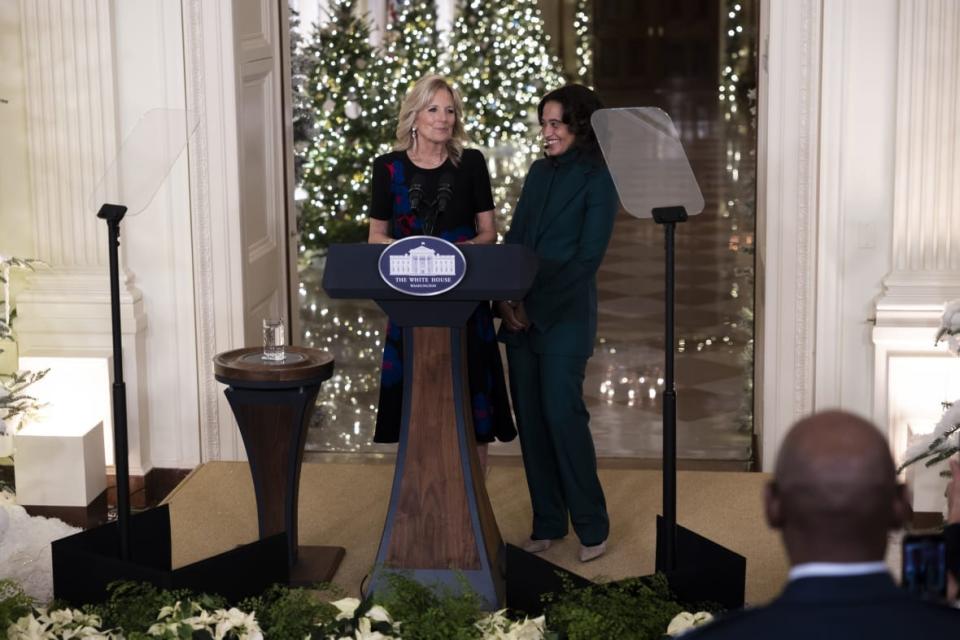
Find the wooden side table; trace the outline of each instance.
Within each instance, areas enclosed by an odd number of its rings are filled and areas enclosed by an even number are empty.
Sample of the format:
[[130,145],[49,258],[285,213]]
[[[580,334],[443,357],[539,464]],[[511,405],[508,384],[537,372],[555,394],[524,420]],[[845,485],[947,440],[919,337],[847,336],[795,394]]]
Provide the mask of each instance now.
[[237,420],[247,454],[255,491],[260,538],[283,532],[287,534],[291,585],[304,585],[331,580],[346,552],[342,546],[300,546],[298,542],[297,512],[300,474],[307,430],[321,384],[332,376],[335,360],[326,351],[287,345],[285,360],[274,362],[262,360],[262,348],[245,348],[219,354],[214,358],[215,376],[218,381],[228,385],[225,394]]

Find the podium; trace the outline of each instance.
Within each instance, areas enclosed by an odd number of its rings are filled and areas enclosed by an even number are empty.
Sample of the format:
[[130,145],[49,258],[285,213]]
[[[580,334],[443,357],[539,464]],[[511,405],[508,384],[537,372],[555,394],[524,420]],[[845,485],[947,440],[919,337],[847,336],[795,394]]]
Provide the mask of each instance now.
[[504,547],[479,467],[468,389],[464,324],[481,301],[521,299],[532,284],[537,265],[536,255],[520,245],[459,245],[465,265],[462,279],[453,289],[434,295],[413,295],[389,286],[377,267],[386,245],[331,245],[323,278],[323,287],[331,298],[373,298],[403,332],[404,352],[403,410],[398,451],[390,502],[369,588],[370,592],[385,588],[385,572],[400,571],[425,585],[443,585],[459,592],[464,581],[483,598],[487,609],[501,608],[506,598]]

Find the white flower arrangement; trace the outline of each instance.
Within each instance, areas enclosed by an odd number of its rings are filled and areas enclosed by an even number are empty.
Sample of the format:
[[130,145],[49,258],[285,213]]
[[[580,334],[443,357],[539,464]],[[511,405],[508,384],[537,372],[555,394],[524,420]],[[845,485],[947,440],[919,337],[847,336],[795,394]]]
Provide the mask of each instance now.
[[[12,640],[126,640],[128,632],[138,639],[145,637],[178,640],[185,638],[206,638],[210,640],[264,640],[264,635],[254,612],[247,612],[234,608],[209,611],[193,600],[162,607],[153,625],[145,631],[116,629],[101,629],[102,621],[99,616],[72,609],[51,610],[38,607],[6,628],[6,637]],[[339,611],[333,620],[314,628],[311,638],[327,640],[402,640],[401,626],[384,607],[354,598],[345,598],[329,603]],[[545,616],[512,621],[503,609],[489,614],[473,624],[483,640],[542,640],[556,635],[547,631]],[[695,613],[683,612],[673,617],[665,633],[674,637],[714,619],[709,612],[700,611]]]
[[370,606],[367,610],[363,611],[360,606],[364,604],[359,598],[347,597],[330,603],[339,611],[334,620],[344,621],[338,630],[325,636],[323,640],[387,640],[401,637],[399,631],[399,624],[394,622],[391,616],[384,607],[377,605]]
[[[158,616],[158,622],[147,629],[146,636],[174,640],[186,637],[196,637],[193,632],[206,632],[202,637],[208,637],[214,640],[263,640],[263,635],[253,613],[246,613],[235,608],[218,610],[211,612],[206,611],[195,602],[190,602],[184,607],[180,601],[173,606],[163,607]],[[99,616],[86,614],[78,610],[66,609],[51,611],[40,608],[7,627],[7,637],[11,640],[58,640],[62,639],[107,640],[124,640],[125,636],[118,630],[100,630],[101,622]]]
[[[153,637],[175,639],[185,637],[193,637],[192,633],[196,631],[206,631],[213,640],[263,640],[263,634],[256,620],[255,613],[246,613],[236,608],[218,609],[212,612],[208,612],[195,602],[188,602],[185,608],[179,600],[175,605],[163,607],[158,615],[158,621],[148,629],[147,634]],[[189,632],[185,636],[184,631]]]
[[[952,403],[944,403],[945,412],[931,434],[926,438],[909,447],[904,455],[904,461],[898,469],[898,473],[910,465],[925,460],[925,466],[932,466],[950,457],[960,451],[960,400]],[[946,339],[948,350],[955,355],[960,355],[960,300],[955,300],[945,304],[940,326],[935,338],[935,345]]]
[[[146,631],[146,636],[171,640],[188,637],[208,637],[214,640],[263,640],[264,636],[253,612],[248,613],[235,608],[207,611],[195,602],[178,602],[174,605],[163,607],[157,617],[157,622]],[[101,630],[101,618],[72,609],[48,610],[40,607],[8,627],[6,636],[11,640],[125,640],[122,631],[115,629]],[[376,604],[358,616],[357,612],[363,602],[356,598],[345,598],[331,603],[339,611],[335,620],[352,621],[349,631],[327,634],[323,640],[389,640],[401,638],[400,627],[385,608]],[[499,610],[475,623],[484,640],[542,640],[545,636],[545,618],[541,616],[535,619],[511,620],[506,616],[506,610]],[[383,632],[383,625],[387,625],[392,631]]]
[[64,609],[49,611],[44,608],[39,608],[32,614],[22,617],[15,623],[10,625],[7,630],[7,639],[12,640],[82,639],[89,640],[122,640],[124,636],[113,630],[100,630],[101,622],[99,616],[86,614],[78,610]]
[[668,636],[675,637],[682,635],[690,630],[708,623],[713,620],[713,615],[705,610],[693,613],[684,611],[675,616],[669,624],[666,633]]

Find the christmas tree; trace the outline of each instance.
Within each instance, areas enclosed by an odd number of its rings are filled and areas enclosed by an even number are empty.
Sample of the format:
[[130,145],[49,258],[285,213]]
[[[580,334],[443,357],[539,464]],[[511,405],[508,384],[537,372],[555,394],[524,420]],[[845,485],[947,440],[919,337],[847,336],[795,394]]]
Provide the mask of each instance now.
[[528,148],[534,146],[530,138],[531,127],[536,120],[535,108],[538,100],[545,93],[564,84],[561,62],[548,50],[548,39],[536,0],[514,0],[499,2],[484,0],[466,0],[454,25],[451,42],[452,53],[448,73],[456,81],[468,108],[465,117],[466,128],[473,140],[490,148],[504,143],[525,144]]
[[333,243],[365,240],[372,162],[374,157],[389,150],[395,129],[396,102],[385,98],[391,81],[391,67],[369,42],[370,25],[365,20],[354,15],[355,0],[330,0],[330,21],[316,29],[311,40],[304,47],[307,63],[306,96],[313,108],[314,123],[305,145],[299,152],[302,159],[302,175],[298,191],[301,207],[301,255],[307,260]]
[[439,69],[440,40],[436,26],[437,14],[434,0],[398,0],[389,17],[385,42],[385,52],[387,60],[394,68],[393,90],[392,95],[398,106],[406,93],[419,78],[429,74],[437,73]]

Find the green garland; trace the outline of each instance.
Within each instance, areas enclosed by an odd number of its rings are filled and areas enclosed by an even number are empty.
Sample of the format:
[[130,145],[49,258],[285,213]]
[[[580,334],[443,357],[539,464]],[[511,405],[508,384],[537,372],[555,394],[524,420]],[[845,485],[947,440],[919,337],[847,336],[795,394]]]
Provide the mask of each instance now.
[[427,588],[404,574],[390,574],[386,588],[373,599],[342,598],[329,603],[324,600],[338,595],[338,589],[325,584],[313,590],[274,586],[258,597],[245,599],[232,607],[221,597],[181,590],[165,592],[149,584],[125,582],[111,584],[107,602],[73,609],[55,602],[48,607],[37,606],[14,581],[0,579],[0,627],[11,640],[70,637],[79,639],[144,640],[148,638],[250,640],[266,638],[328,640],[367,638],[418,640],[572,640],[604,638],[660,640],[668,628],[677,629],[710,618],[704,614],[689,615],[673,598],[663,575],[575,589],[569,583],[561,594],[545,598],[546,616],[535,619],[513,616],[507,610],[491,613],[481,610],[482,599],[464,583],[460,590]]

